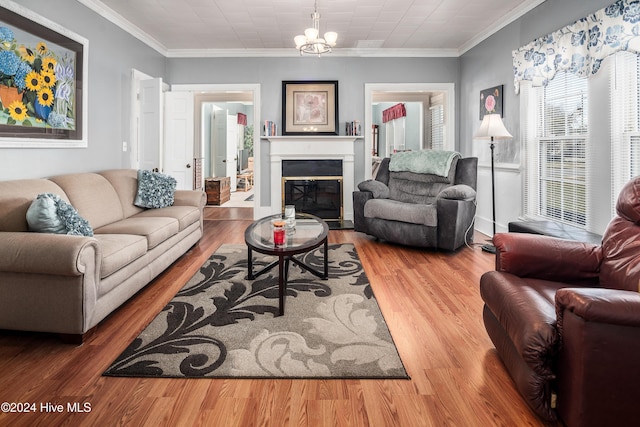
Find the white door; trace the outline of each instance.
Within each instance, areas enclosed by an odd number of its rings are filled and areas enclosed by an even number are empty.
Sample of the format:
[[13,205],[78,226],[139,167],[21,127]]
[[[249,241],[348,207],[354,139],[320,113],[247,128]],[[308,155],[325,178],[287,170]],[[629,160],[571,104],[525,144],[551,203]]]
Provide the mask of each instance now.
[[219,177],[226,176],[226,169],[227,147],[226,143],[227,125],[227,110],[214,110],[212,116],[211,134],[212,136],[211,147],[213,171],[212,172],[213,176]]
[[237,115],[228,115],[227,118],[226,151],[226,176],[230,177],[230,191],[234,193],[237,189],[237,181],[236,177],[237,173],[238,155],[238,132]]
[[162,170],[162,148],[163,126],[162,103],[162,78],[154,78],[140,81],[140,133],[139,168],[146,170]]
[[193,189],[194,151],[194,120],[193,116],[194,108],[193,94],[189,92],[165,92],[165,117],[164,172],[177,180],[177,189]]
[[237,115],[228,115],[228,110],[214,110],[212,117],[212,153],[214,169],[215,176],[223,176],[230,177],[230,191],[235,192],[237,188],[236,172],[237,170],[237,141],[238,135],[237,128]]

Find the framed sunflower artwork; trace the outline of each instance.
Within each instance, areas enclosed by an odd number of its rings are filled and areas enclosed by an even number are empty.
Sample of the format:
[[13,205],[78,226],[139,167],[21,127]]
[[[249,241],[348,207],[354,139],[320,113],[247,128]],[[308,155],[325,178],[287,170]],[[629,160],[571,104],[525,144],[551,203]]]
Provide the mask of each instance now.
[[87,147],[87,79],[88,63],[87,58],[88,40],[9,0],[0,0],[0,147],[33,147],[50,148]]

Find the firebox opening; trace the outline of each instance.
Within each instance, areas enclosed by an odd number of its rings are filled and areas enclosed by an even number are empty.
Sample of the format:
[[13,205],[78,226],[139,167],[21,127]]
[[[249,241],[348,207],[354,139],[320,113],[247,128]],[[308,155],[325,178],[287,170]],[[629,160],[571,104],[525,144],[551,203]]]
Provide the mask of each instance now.
[[311,214],[326,220],[342,220],[343,216],[342,211],[342,177],[335,176],[331,177],[326,177],[318,176],[316,177],[283,177],[283,204],[282,209],[286,205],[294,205],[297,212],[302,212]]
[[343,221],[343,169],[342,160],[326,159],[300,159],[298,160],[282,160],[282,209],[286,205],[294,205],[297,211],[311,214],[326,220],[332,220]]

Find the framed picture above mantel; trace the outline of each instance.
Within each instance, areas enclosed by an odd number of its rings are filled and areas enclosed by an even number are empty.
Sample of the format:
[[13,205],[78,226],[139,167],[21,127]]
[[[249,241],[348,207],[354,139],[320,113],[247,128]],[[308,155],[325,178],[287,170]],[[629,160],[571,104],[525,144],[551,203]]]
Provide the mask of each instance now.
[[282,81],[282,135],[338,135],[338,81]]
[[87,58],[88,40],[10,0],[0,0],[0,147],[41,148],[87,147],[87,77],[88,63]]

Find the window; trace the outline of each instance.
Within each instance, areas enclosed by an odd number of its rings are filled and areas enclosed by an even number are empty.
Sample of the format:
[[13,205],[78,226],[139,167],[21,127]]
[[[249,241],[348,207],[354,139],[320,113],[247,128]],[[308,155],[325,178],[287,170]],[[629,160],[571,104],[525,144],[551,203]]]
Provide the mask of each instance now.
[[406,117],[400,117],[384,123],[386,140],[387,154],[388,158],[392,153],[405,150],[405,125]]
[[434,150],[444,150],[444,108],[443,104],[433,105],[435,106],[430,107],[431,123],[430,148]]
[[640,97],[638,85],[640,81],[640,60],[636,54],[628,52],[620,52],[615,54],[614,61],[614,71],[610,74],[611,110],[612,176],[612,194],[611,213],[615,215],[615,203],[622,186],[633,177],[640,174]]
[[531,88],[529,105],[533,107],[526,127],[531,132],[525,139],[529,158],[525,188],[525,208],[527,216],[542,219],[548,219],[586,228],[589,221],[587,205],[588,189],[587,171],[589,134],[588,130],[588,92],[587,79],[570,73],[563,72],[558,74],[544,87]]

